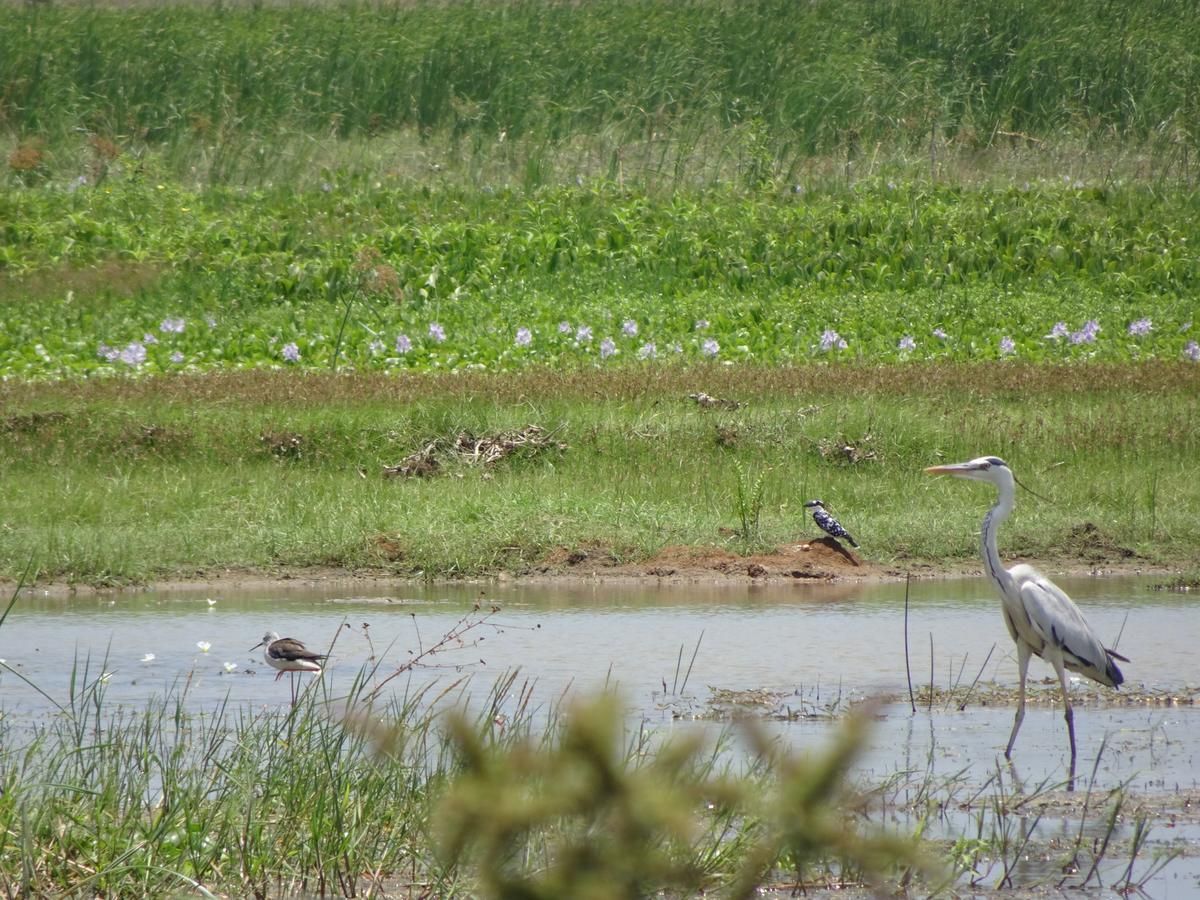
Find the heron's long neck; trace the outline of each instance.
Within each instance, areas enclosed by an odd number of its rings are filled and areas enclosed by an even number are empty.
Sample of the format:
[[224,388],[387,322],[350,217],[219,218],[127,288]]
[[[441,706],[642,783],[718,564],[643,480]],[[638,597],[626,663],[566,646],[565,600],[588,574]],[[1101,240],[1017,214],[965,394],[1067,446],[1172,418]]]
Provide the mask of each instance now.
[[999,527],[1007,518],[1013,509],[1015,492],[1012,485],[998,485],[999,495],[996,503],[986,515],[983,521],[981,533],[981,549],[988,575],[1001,582],[1008,576],[1000,560],[997,544],[997,532]]

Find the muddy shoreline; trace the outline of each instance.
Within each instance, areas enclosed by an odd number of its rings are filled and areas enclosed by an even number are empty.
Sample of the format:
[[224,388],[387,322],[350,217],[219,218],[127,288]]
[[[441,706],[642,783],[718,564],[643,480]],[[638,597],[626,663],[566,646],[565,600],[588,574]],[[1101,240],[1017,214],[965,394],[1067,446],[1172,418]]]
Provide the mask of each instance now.
[[[23,589],[44,596],[82,596],[148,592],[191,592],[239,590],[284,591],[339,585],[351,589],[379,589],[390,585],[443,584],[564,585],[744,586],[756,584],[902,582],[905,578],[926,579],[971,577],[982,573],[977,560],[875,563],[855,555],[830,538],[782,546],[764,554],[739,555],[717,547],[667,547],[650,559],[621,563],[606,548],[560,549],[530,571],[457,578],[434,577],[384,568],[345,568],[333,566],[292,566],[201,569],[141,582],[111,584],[60,579],[36,580]],[[1051,576],[1155,576],[1167,580],[1184,572],[1184,566],[1123,559],[1100,560],[1065,557],[1051,560],[1027,560]],[[0,595],[11,595],[18,583],[0,580]]]

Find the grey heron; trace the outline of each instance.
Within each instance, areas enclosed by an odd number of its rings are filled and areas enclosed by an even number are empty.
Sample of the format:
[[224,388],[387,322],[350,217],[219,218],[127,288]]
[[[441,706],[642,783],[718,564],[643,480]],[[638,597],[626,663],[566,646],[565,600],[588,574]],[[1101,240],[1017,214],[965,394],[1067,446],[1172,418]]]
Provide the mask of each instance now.
[[311,672],[319,674],[322,670],[321,660],[326,659],[326,655],[313,652],[301,642],[293,638],[281,638],[276,632],[267,631],[259,643],[252,647],[250,651],[264,646],[264,660],[268,665],[277,670],[276,681],[286,672],[292,673],[292,701],[294,706],[296,698],[294,675],[297,672]]
[[1002,459],[989,455],[958,464],[933,466],[925,469],[929,474],[948,475],[990,483],[998,489],[998,500],[982,520],[981,547],[986,571],[1001,595],[1004,621],[1017,649],[1019,676],[1018,708],[1004,756],[1009,759],[1024,715],[1026,676],[1031,655],[1038,655],[1055,669],[1063,695],[1064,711],[1070,744],[1070,771],[1073,780],[1076,757],[1074,726],[1065,669],[1069,669],[1106,686],[1116,688],[1125,680],[1114,660],[1129,662],[1127,658],[1104,646],[1069,596],[1050,580],[1029,565],[1019,564],[1006,569],[1002,566],[997,549],[997,530],[1014,508],[1016,478]]
[[804,507],[812,509],[812,515],[815,522],[826,533],[836,538],[844,538],[854,547],[858,549],[859,545],[855,540],[839,522],[825,508],[824,502],[818,498],[805,502]]

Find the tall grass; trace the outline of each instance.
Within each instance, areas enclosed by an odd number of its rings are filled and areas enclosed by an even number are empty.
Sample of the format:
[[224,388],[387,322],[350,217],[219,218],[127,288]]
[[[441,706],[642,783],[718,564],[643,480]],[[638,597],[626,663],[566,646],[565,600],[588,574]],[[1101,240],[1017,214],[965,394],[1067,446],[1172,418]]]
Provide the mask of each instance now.
[[[216,178],[240,177],[268,160],[289,135],[356,137],[403,131],[425,140],[435,135],[466,156],[504,157],[514,144],[545,150],[587,136],[600,165],[616,176],[630,151],[680,167],[695,157],[736,156],[747,184],[766,174],[794,172],[809,158],[836,155],[854,165],[882,146],[913,151],[946,141],[972,148],[1071,135],[1090,143],[1116,139],[1155,146],[1177,166],[1197,142],[1199,69],[1192,48],[1200,43],[1200,18],[1187,0],[1131,5],[1088,0],[1032,5],[1021,2],[844,2],[612,0],[583,4],[536,0],[497,3],[213,5],[9,5],[0,28],[0,126],[25,142],[44,141],[50,153],[105,153],[106,147],[165,148]],[[534,170],[548,157],[526,153]],[[90,151],[77,135],[92,135]]]

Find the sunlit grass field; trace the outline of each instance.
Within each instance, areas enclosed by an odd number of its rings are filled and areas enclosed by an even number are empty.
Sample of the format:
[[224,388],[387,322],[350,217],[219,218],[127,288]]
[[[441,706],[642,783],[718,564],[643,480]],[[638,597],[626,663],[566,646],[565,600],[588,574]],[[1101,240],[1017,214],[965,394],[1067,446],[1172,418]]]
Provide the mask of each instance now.
[[[1194,558],[1195,389],[1200,369],[1200,203],[1195,176],[1198,16],[1189,4],[1167,2],[1121,10],[1083,0],[1032,9],[1021,3],[596,2],[583,5],[533,1],[489,4],[12,6],[0,22],[0,347],[3,570],[11,575],[33,557],[45,576],[116,581],[226,566],[334,565],[438,576],[531,570],[553,548],[594,541],[632,558],[668,544],[726,542],[738,483],[762,479],[767,506],[755,547],[795,536],[803,495],[827,494],[860,515],[878,561],[969,555],[975,495],[936,496],[912,474],[935,458],[997,453],[1064,486],[1010,532],[1014,549],[1071,556],[1072,530],[1091,520],[1146,561]],[[377,473],[430,441],[520,428],[533,422],[560,435],[569,450],[423,480],[383,482]],[[871,446],[871,460],[843,467],[820,452],[840,441]],[[685,398],[701,390],[748,405],[704,411]],[[942,502],[962,512],[958,529],[930,528]]]
[[[816,536],[802,502],[819,496],[834,507],[862,544],[864,557],[883,569],[908,570],[921,563],[973,565],[978,524],[991,495],[922,476],[922,466],[999,454],[1047,501],[1025,494],[1002,537],[1003,553],[1052,564],[1200,564],[1199,478],[1200,367],[1190,363],[1047,365],[996,362],[872,367],[837,365],[782,369],[702,365],[698,367],[389,376],[256,373],[0,386],[1,572],[15,578],[31,562],[43,577],[104,583],[218,573],[224,569],[329,566],[430,578],[535,572],[562,549],[603,548],[617,560],[637,562],[668,546],[690,545],[748,552]],[[428,477],[384,478],[383,469],[438,441],[450,444],[464,431],[478,439],[523,428],[537,423],[566,447],[515,453],[490,466],[449,458]],[[755,528],[743,529],[738,490],[761,478],[763,490]],[[687,395],[702,391],[742,406],[703,408]]]

